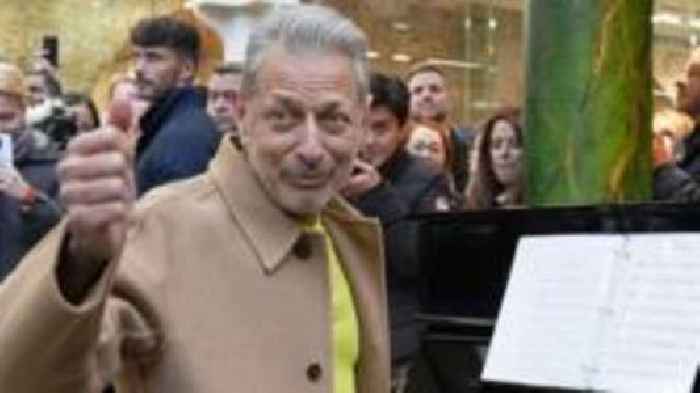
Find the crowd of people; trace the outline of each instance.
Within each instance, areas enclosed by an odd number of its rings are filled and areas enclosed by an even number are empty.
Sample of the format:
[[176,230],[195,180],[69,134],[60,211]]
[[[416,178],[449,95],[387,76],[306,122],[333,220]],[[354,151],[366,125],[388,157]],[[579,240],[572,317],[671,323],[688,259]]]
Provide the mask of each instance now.
[[[64,91],[55,71],[44,62],[25,72],[6,60],[0,64],[0,133],[11,135],[13,163],[0,166],[0,339],[3,352],[0,368],[0,391],[100,391],[125,388],[175,392],[196,391],[219,392],[236,385],[241,391],[309,391],[309,384],[325,383],[320,391],[379,393],[409,391],[419,345],[418,300],[419,259],[417,214],[524,206],[524,131],[519,108],[503,108],[475,128],[459,125],[443,70],[431,64],[416,65],[404,78],[368,70],[365,37],[354,23],[321,6],[301,6],[270,15],[251,35],[244,64],[225,63],[216,69],[205,87],[196,85],[201,44],[195,27],[168,16],[145,18],[131,29],[132,69],[111,79],[108,108],[100,112],[87,94]],[[700,127],[692,121],[700,117],[700,51],[693,53],[680,86],[678,111],[658,115],[654,128],[655,198],[690,203],[700,200]],[[375,238],[379,231],[364,217],[374,217],[382,228],[383,249]],[[321,258],[328,264],[302,262]]]

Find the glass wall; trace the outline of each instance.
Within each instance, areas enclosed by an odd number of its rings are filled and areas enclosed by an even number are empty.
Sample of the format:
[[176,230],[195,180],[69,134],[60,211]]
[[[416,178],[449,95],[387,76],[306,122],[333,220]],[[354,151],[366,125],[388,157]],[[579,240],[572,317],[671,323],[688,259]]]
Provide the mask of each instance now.
[[[523,74],[524,12],[527,0],[306,0],[335,7],[358,22],[371,38],[372,50],[368,53],[375,70],[402,75],[414,64],[425,61],[443,65],[448,75],[458,123],[474,123],[498,107],[519,105],[523,96],[524,85]],[[90,91],[114,71],[123,60],[128,28],[140,18],[149,14],[183,12],[192,1],[178,0],[64,0],[38,3],[28,8],[25,0],[3,0],[3,11],[0,16],[3,27],[0,32],[0,56],[23,65],[27,64],[44,34],[59,35],[61,42],[62,76],[70,88]],[[690,47],[700,43],[700,0],[656,0],[656,11],[653,20],[655,28],[655,53],[654,57],[657,104],[670,105],[670,99],[675,96],[675,80],[682,68]],[[249,3],[232,0],[218,0],[213,3],[230,4]],[[215,40],[210,38],[208,46],[217,47]],[[265,0],[270,2],[291,0]]]
[[[414,64],[425,61],[443,65],[448,73],[458,122],[473,123],[485,117],[495,109],[504,106],[519,106],[523,97],[524,83],[524,12],[527,0],[435,0],[431,1],[411,0],[325,0],[320,2],[337,8],[357,21],[368,33],[372,46],[369,56],[376,70],[403,75]],[[659,106],[671,105],[675,92],[675,81],[682,69],[690,48],[700,44],[700,0],[657,0],[654,18],[654,68],[656,83],[655,95]]]

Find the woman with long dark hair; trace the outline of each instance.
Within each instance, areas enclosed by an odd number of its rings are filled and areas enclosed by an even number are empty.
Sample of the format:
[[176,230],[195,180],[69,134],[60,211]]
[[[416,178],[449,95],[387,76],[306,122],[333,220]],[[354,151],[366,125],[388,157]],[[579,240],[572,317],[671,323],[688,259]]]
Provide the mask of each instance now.
[[466,190],[466,209],[483,209],[518,206],[523,204],[523,133],[518,121],[517,111],[512,110],[508,112],[502,112],[492,117],[486,122],[482,131],[476,141],[473,156],[473,172]]

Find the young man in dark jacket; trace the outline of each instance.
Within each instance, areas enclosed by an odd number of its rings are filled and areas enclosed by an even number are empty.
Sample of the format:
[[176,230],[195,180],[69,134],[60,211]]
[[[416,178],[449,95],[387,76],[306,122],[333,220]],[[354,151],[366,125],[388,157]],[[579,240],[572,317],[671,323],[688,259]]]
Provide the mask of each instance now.
[[21,71],[15,66],[5,63],[0,63],[0,135],[4,135],[3,143],[8,144],[3,151],[10,153],[7,157],[12,156],[12,162],[0,162],[0,282],[9,274],[24,255],[58,221],[60,210],[53,200],[58,190],[55,168],[58,156],[55,150],[38,146],[35,132],[27,128],[25,120],[26,94]]
[[390,325],[391,329],[392,375],[393,392],[402,392],[407,380],[407,375],[419,346],[419,324],[415,319],[419,310],[418,293],[419,278],[418,224],[408,218],[415,214],[436,212],[441,200],[450,200],[449,180],[445,176],[435,172],[419,159],[408,154],[404,148],[408,136],[407,126],[409,94],[405,85],[400,79],[374,73],[370,79],[371,99],[368,136],[361,152],[362,159],[356,162],[355,171],[348,184],[341,192],[365,215],[379,218],[384,231]]
[[678,103],[679,109],[692,117],[696,122],[695,128],[688,136],[683,143],[684,149],[684,156],[677,164],[673,164],[673,153],[664,148],[660,141],[654,141],[654,162],[655,166],[654,179],[654,197],[658,200],[695,203],[700,202],[700,120],[700,70],[700,49],[695,49],[687,62],[685,80],[679,83],[680,91]]
[[206,96],[193,86],[199,55],[199,36],[197,30],[191,25],[170,17],[157,17],[141,20],[131,31],[136,82],[139,96],[152,104],[140,121],[142,135],[136,146],[136,172],[138,193],[142,194],[153,188],[171,181],[192,176],[203,172],[217,149],[220,137],[215,125],[206,112]]

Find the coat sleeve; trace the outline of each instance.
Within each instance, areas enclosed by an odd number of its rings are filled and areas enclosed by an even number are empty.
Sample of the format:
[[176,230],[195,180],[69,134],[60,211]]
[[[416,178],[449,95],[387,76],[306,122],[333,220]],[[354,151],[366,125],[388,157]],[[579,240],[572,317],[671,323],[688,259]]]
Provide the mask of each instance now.
[[366,216],[379,218],[382,226],[386,227],[406,217],[409,213],[407,205],[389,181],[384,180],[377,186],[363,195],[355,202],[355,206]]
[[131,356],[154,351],[157,345],[151,328],[137,308],[126,299],[109,296],[113,285],[117,262],[110,263],[85,299],[78,305],[69,304],[61,294],[55,273],[64,236],[64,226],[60,225],[33,249],[15,271],[0,287],[0,392],[26,393],[45,392],[67,393],[82,392],[99,392],[106,382],[110,381],[124,369]]
[[371,190],[360,198],[354,205],[366,216],[379,218],[383,230],[385,254],[389,271],[394,279],[398,275],[403,279],[413,280],[418,272],[418,255],[417,250],[418,222],[409,219],[410,212],[406,203],[389,181],[383,181],[380,185]]

